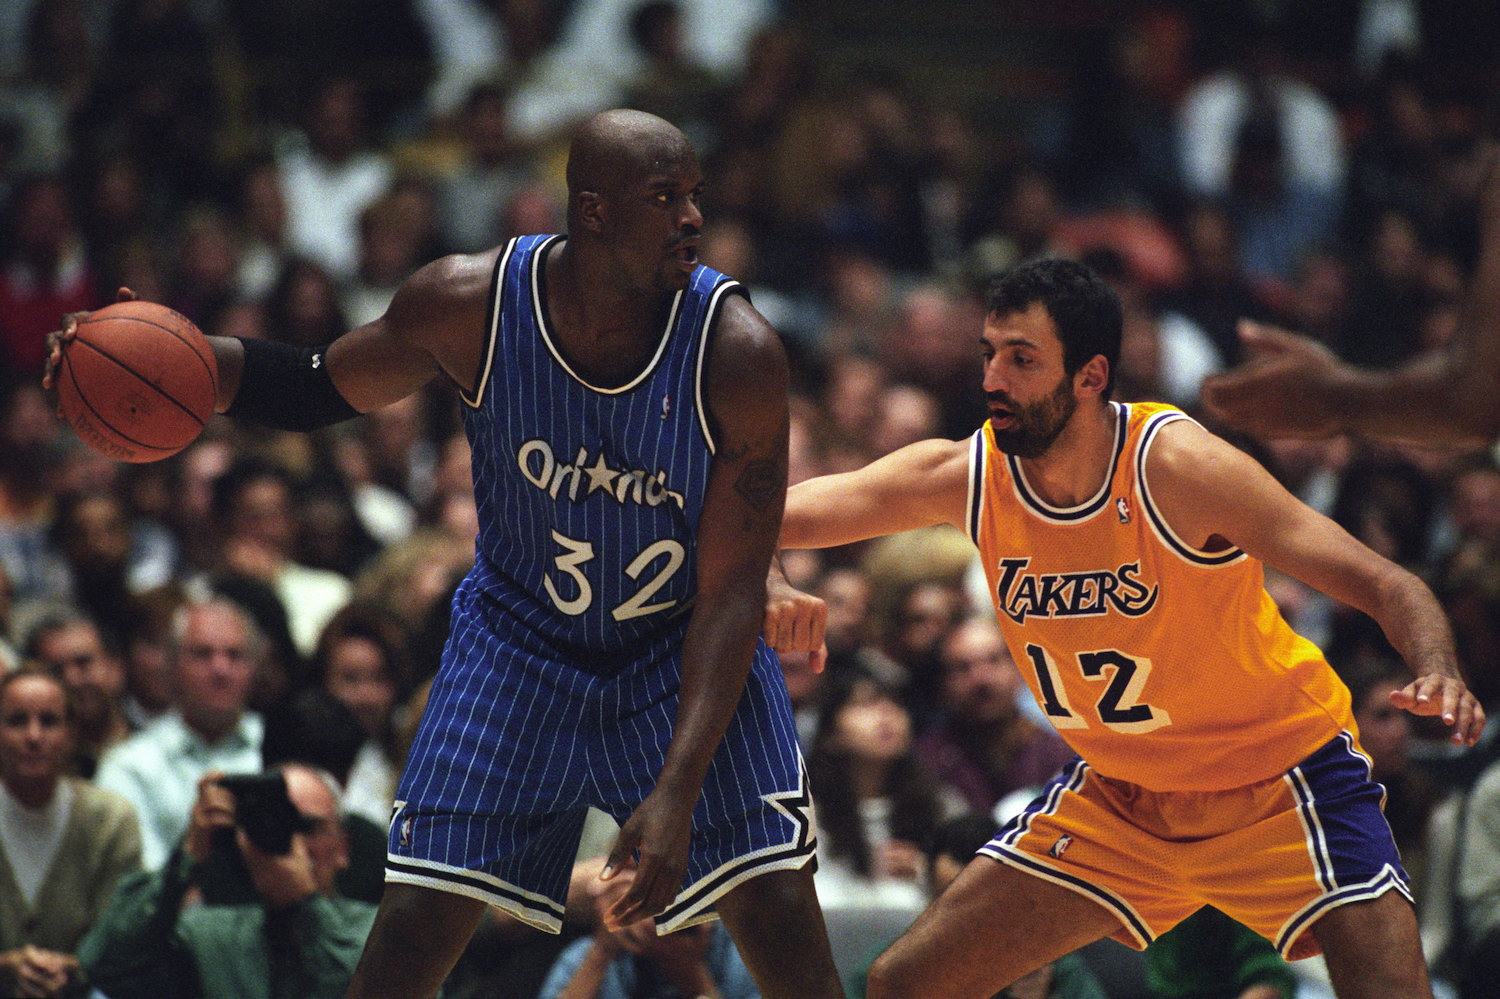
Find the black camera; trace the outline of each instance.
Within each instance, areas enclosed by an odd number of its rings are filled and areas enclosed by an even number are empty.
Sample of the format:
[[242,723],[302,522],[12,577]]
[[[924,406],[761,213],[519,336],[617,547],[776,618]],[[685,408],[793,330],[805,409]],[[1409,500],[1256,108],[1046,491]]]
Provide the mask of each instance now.
[[[250,842],[265,853],[278,855],[290,853],[293,833],[311,831],[315,824],[302,815],[290,800],[284,776],[279,771],[260,774],[229,775],[219,778],[218,783],[233,794],[235,802],[236,825],[244,830]],[[224,829],[219,835],[225,834],[229,850],[233,852],[233,829]],[[214,847],[219,850],[226,844],[216,838]]]

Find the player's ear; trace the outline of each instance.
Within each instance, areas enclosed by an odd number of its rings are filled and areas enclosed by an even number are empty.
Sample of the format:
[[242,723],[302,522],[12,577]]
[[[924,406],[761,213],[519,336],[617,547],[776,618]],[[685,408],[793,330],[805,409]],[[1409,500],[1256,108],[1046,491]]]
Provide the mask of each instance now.
[[1109,361],[1101,354],[1096,354],[1074,374],[1074,386],[1076,394],[1088,396],[1097,396],[1102,394],[1109,381]]
[[598,192],[585,189],[576,194],[577,216],[581,224],[592,231],[597,232],[602,229],[604,222],[604,201]]

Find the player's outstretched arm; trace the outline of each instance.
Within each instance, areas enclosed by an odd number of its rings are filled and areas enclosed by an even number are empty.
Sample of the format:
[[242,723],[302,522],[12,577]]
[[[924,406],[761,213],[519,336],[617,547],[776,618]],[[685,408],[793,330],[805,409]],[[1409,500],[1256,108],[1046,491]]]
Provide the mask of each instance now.
[[464,390],[472,388],[478,376],[494,252],[473,256],[450,256],[428,264],[402,283],[385,314],[321,347],[299,350],[283,345],[210,336],[219,370],[219,395],[215,410],[285,429],[308,430],[385,406],[410,394],[444,371]]
[[968,495],[970,441],[927,440],[913,443],[855,471],[822,476],[799,483],[788,490],[779,547],[793,549],[830,547],[943,523],[963,529]]
[[1488,444],[1500,434],[1500,144],[1487,146],[1478,203],[1481,232],[1481,254],[1463,306],[1454,342],[1447,351],[1422,357],[1390,371],[1364,371],[1339,362],[1326,348],[1305,337],[1253,323],[1241,323],[1241,337],[1252,359],[1234,370],[1206,379],[1202,399],[1210,412],[1229,423],[1264,437],[1291,436],[1314,437],[1344,432],[1437,445]]
[[710,763],[741,697],[765,614],[767,574],[780,526],[787,476],[789,366],[776,332],[739,295],[726,299],[713,336],[704,387],[714,433],[715,453],[697,533],[697,591],[683,647],[679,703],[671,740],[655,789],[625,822],[609,858],[610,871],[621,868],[638,851],[639,863],[632,886],[607,913],[612,928],[663,910],[677,894],[686,869],[691,816]]
[[1471,745],[1478,741],[1486,716],[1460,675],[1451,631],[1437,598],[1419,578],[1366,547],[1331,520],[1298,501],[1252,458],[1188,420],[1165,425],[1156,435],[1146,461],[1146,477],[1153,501],[1179,538],[1201,550],[1216,551],[1231,545],[1374,618],[1417,678],[1392,701],[1415,714],[1440,715],[1453,729],[1454,742]]

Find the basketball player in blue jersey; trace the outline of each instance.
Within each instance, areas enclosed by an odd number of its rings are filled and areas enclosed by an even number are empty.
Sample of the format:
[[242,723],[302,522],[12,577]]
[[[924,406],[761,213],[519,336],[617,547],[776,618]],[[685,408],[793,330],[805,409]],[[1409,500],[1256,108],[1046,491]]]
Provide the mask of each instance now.
[[387,888],[348,995],[417,998],[435,994],[489,904],[544,929],[558,930],[585,809],[596,805],[622,824],[604,876],[633,865],[633,884],[608,913],[612,927],[653,915],[664,932],[720,916],[767,999],[842,996],[812,881],[813,838],[809,797],[788,699],[775,656],[760,636],[786,487],[788,363],[778,337],[733,281],[699,264],[701,170],[684,134],[655,116],[617,109],[584,123],[569,150],[567,235],[523,237],[479,255],[447,257],[422,268],[400,288],[385,315],[316,351],[214,337],[220,380],[219,411],[290,429],[311,429],[387,405],[444,376],[461,388],[481,523],[476,563],[454,598],[450,638],[400,784],[389,834]]

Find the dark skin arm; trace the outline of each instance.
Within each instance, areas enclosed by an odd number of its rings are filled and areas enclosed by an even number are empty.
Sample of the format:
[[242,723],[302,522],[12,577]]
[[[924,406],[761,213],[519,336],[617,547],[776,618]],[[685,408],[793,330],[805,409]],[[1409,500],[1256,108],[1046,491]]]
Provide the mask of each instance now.
[[698,589],[683,648],[680,698],[672,737],[654,790],[626,821],[609,856],[606,879],[640,855],[633,885],[606,913],[607,926],[615,929],[663,910],[679,892],[686,868],[692,812],[713,756],[742,695],[765,612],[767,572],[777,540],[785,500],[788,436],[788,361],[775,331],[738,295],[728,300],[720,317],[706,373],[706,399],[713,418],[717,448],[699,526],[697,552]]
[[[394,403],[419,389],[443,372],[466,391],[472,389],[478,374],[488,292],[496,251],[471,256],[454,255],[430,263],[406,279],[384,315],[339,337],[325,352],[329,374],[341,395],[361,414]],[[227,411],[239,390],[244,354],[239,340],[208,336],[218,368],[219,386],[215,412]],[[49,351],[44,386],[51,389],[53,370],[60,361],[62,347],[74,334],[79,320],[88,314],[64,316],[60,330],[48,335]],[[129,289],[121,289],[117,299],[124,301],[136,297]]]
[[1305,337],[1247,321],[1241,323],[1241,336],[1252,359],[1239,367],[1206,380],[1202,397],[1209,411],[1221,419],[1263,437],[1321,437],[1346,432],[1429,445],[1485,445],[1500,435],[1500,145],[1492,144],[1484,150],[1478,205],[1481,235],[1480,256],[1465,299],[1453,343],[1447,350],[1422,356],[1390,371],[1361,370],[1342,363],[1325,347]]

